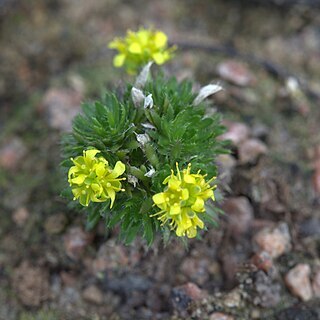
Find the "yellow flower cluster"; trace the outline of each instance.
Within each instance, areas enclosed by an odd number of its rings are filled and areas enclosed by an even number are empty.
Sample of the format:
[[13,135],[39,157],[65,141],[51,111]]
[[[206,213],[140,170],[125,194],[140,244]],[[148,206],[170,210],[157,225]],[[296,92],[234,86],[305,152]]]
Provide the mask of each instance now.
[[120,67],[124,66],[129,74],[136,74],[139,68],[153,60],[156,64],[161,65],[172,58],[175,47],[168,48],[167,41],[167,37],[163,32],[150,30],[141,28],[138,32],[127,31],[126,38],[116,38],[111,42],[109,44],[109,48],[118,50],[119,53],[115,56],[113,62],[115,67]]
[[178,165],[176,163],[177,173],[175,176],[173,169],[170,174],[163,182],[163,184],[168,184],[164,191],[153,196],[153,201],[155,205],[161,209],[161,211],[155,214],[162,223],[162,225],[166,224],[169,220],[170,229],[175,230],[177,236],[187,236],[189,239],[195,237],[197,233],[197,227],[203,229],[204,225],[203,221],[197,215],[205,213],[205,201],[210,198],[215,200],[213,190],[216,187],[209,184],[216,178],[214,177],[206,182],[205,179],[206,175],[202,175],[199,170],[196,174],[191,174],[191,164],[189,164],[187,168],[180,172]]
[[74,159],[72,157],[71,159],[74,165],[69,169],[68,176],[68,181],[72,189],[72,192],[74,196],[74,200],[79,199],[80,204],[84,206],[88,206],[90,202],[103,202],[111,198],[110,209],[113,205],[116,192],[125,190],[121,188],[121,181],[126,178],[117,178],[125,172],[125,165],[120,161],[118,161],[113,169],[110,167],[108,162],[104,157],[95,157],[101,151],[94,149],[83,151],[83,156],[79,156]]

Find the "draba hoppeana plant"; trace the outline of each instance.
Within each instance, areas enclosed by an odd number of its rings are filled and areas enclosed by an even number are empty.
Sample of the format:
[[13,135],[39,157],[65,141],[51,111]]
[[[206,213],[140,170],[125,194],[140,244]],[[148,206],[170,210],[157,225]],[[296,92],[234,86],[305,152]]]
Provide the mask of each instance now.
[[[226,152],[224,142],[216,138],[224,132],[224,128],[220,123],[220,115],[215,112],[209,112],[205,98],[222,89],[217,85],[207,85],[197,93],[193,93],[191,81],[178,82],[175,78],[167,78],[160,74],[153,77],[149,77],[150,62],[143,70],[134,84],[127,84],[123,95],[107,91],[99,101],[83,103],[82,108],[83,112],[74,119],[72,132],[64,136],[63,143],[64,160],[62,164],[65,169],[68,185],[63,194],[69,198],[75,209],[81,209],[86,212],[89,227],[93,226],[102,218],[107,228],[120,225],[120,237],[128,244],[138,235],[144,237],[148,244],[152,243],[156,234],[162,234],[166,241],[171,236],[193,238],[209,224],[215,223],[218,210],[213,201],[217,195],[217,167],[214,161],[217,155]],[[157,62],[164,62],[168,57],[165,53],[166,37],[162,32],[141,29],[136,33],[129,32],[125,41],[126,49],[121,47],[125,58],[120,59],[125,67],[136,71],[138,66],[149,61],[151,56]],[[140,48],[146,54],[143,58],[135,60],[131,57],[131,52],[140,52]],[[124,40],[115,40],[113,46],[122,46]],[[166,57],[161,59],[156,56],[160,52]],[[147,51],[145,47],[149,42],[153,44]],[[157,48],[164,49],[158,52]]]

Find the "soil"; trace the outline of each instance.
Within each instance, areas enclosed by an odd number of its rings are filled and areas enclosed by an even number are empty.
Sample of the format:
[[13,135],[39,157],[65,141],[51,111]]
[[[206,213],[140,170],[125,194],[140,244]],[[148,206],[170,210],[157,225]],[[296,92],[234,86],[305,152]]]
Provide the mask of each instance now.
[[[194,1],[118,1],[17,0],[0,2],[0,130],[0,320],[121,319],[320,319],[320,111],[319,107],[320,95],[320,12],[318,6],[310,6],[309,1],[285,1],[286,6],[277,6],[282,1]],[[222,114],[228,130],[226,137],[232,140],[231,155],[219,158],[221,189],[225,199],[218,204],[225,210],[218,227],[205,232],[201,240],[190,240],[187,247],[177,240],[165,247],[159,238],[150,249],[138,238],[130,247],[117,242],[117,229],[107,233],[102,222],[93,230],[85,230],[85,216],[73,211],[60,195],[64,177],[60,173],[60,141],[62,133],[70,129],[71,119],[79,110],[80,101],[97,98],[105,88],[121,87],[124,80],[133,80],[122,71],[112,67],[112,52],[105,46],[114,36],[123,35],[128,28],[135,30],[140,26],[153,26],[167,32],[172,43],[177,43],[180,49],[175,58],[165,66],[165,72],[181,79],[188,77],[196,81],[195,89],[210,82],[221,84],[225,90],[210,98],[212,112],[217,110]]]

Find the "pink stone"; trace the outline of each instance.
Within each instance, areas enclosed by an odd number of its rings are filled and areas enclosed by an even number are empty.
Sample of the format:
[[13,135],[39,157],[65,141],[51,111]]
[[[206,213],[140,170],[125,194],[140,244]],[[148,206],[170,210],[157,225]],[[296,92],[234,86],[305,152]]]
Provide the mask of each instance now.
[[288,227],[286,223],[282,223],[273,229],[269,228],[265,228],[258,232],[254,237],[254,242],[259,246],[260,250],[265,251],[273,258],[276,258],[287,252],[291,250],[291,239]]
[[219,137],[219,139],[224,140],[231,140],[232,143],[236,146],[237,146],[242,142],[248,139],[250,132],[249,128],[244,124],[243,123],[227,121],[223,121],[223,125],[225,125],[227,129],[227,132],[226,132]]
[[247,232],[250,227],[253,216],[253,209],[248,199],[242,196],[243,197],[235,197],[229,198],[225,200],[222,206],[223,211],[225,212],[228,219],[228,226],[233,236],[238,237],[242,235]]
[[289,289],[292,293],[294,295],[300,298],[301,300],[306,301],[310,300],[312,297],[312,289],[310,280],[310,276],[311,270],[309,265],[305,264],[298,264],[286,274],[285,279],[286,284]]
[[320,269],[319,269],[315,272],[312,283],[313,290],[315,297],[320,298]]
[[92,235],[84,231],[79,227],[74,227],[70,229],[69,229],[67,233],[64,237],[64,245],[66,253],[69,257],[76,260],[80,258],[80,257],[83,253],[86,247],[91,243],[92,239]]
[[246,86],[254,83],[255,82],[255,78],[251,72],[250,72],[245,64],[236,61],[230,60],[223,62],[218,65],[217,70],[219,74],[222,78],[235,84],[239,86]]
[[209,320],[234,320],[234,317],[231,316],[220,312],[213,312],[215,313],[211,314]]
[[260,140],[254,139],[249,139],[239,144],[238,148],[239,156],[240,163],[243,164],[252,163],[256,161],[260,155],[265,154],[267,153],[268,149],[266,145],[262,142]]

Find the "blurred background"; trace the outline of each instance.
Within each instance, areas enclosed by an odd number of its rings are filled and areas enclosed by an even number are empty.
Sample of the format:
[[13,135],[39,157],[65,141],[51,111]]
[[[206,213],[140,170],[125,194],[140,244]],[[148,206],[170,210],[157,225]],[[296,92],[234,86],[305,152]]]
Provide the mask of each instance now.
[[[233,0],[140,1],[102,0],[0,0],[0,316],[0,320],[59,319],[223,319],[320,319],[320,273],[320,131],[320,0],[237,1]],[[211,82],[221,84],[225,90],[210,98],[215,109],[222,113],[227,130],[224,137],[232,140],[231,154],[219,158],[221,187],[226,199],[220,205],[226,213],[220,220],[220,227],[204,233],[202,240],[190,240],[188,250],[178,241],[164,247],[159,238],[150,249],[138,239],[129,247],[117,242],[117,230],[107,233],[102,222],[95,230],[86,231],[84,215],[71,211],[60,194],[65,177],[60,175],[60,136],[71,129],[72,118],[79,112],[81,101],[98,98],[105,89],[119,88],[133,78],[112,66],[113,53],[106,45],[116,36],[124,36],[127,29],[137,30],[141,26],[158,28],[168,35],[170,42],[178,46],[177,56],[165,66],[165,72],[180,79],[190,78],[195,82],[195,90]]]

